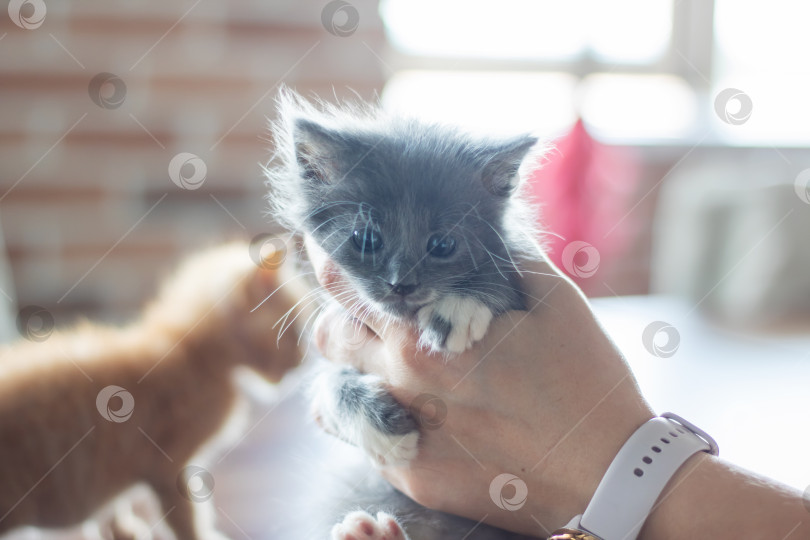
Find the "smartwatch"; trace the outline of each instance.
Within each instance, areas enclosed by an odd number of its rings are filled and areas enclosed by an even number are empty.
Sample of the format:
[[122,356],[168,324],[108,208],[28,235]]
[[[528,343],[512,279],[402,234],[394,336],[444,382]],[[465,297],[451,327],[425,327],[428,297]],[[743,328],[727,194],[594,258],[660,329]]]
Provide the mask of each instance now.
[[584,513],[575,517],[563,528],[552,533],[548,540],[635,540],[663,489],[678,469],[695,453],[704,452],[714,455],[719,455],[718,445],[711,436],[684,419],[672,413],[665,413],[644,423],[623,445],[604,475]]

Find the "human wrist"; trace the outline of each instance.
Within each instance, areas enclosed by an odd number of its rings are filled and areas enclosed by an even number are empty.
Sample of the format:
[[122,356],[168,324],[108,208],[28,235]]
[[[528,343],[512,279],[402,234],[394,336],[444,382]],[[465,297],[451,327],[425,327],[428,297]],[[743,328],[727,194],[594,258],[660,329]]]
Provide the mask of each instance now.
[[639,540],[677,540],[701,537],[714,538],[791,538],[790,533],[798,527],[806,534],[810,521],[807,510],[803,507],[801,495],[798,491],[742,469],[715,456],[700,454],[694,456],[682,466],[666,487],[639,536]]
[[[703,453],[691,456],[672,477],[658,499],[639,536],[639,540],[652,540],[664,538],[673,538],[677,535],[689,534],[688,532],[701,518],[700,506],[694,509],[693,505],[705,487],[713,485],[722,475],[719,458]],[[715,501],[707,508],[716,507]],[[688,521],[683,518],[689,516]]]
[[641,538],[641,530],[654,510],[662,504],[689,476],[695,469],[682,470],[688,461],[693,461],[696,454],[705,453],[716,456],[719,449],[711,436],[682,418],[672,413],[665,413],[646,422],[632,434],[616,455],[598,486],[585,511],[569,520],[565,526],[555,531],[551,538],[556,540],[580,538],[612,540]]
[[533,510],[534,516],[544,516],[543,525],[550,531],[564,526],[575,516],[583,513],[592,499],[597,487],[602,480],[608,468],[624,444],[637,429],[655,415],[635,390],[634,382],[628,379],[598,407],[593,408],[566,440],[561,442],[553,451],[556,458],[548,459],[548,463],[535,471],[537,486],[532,492],[545,494],[542,498],[535,499],[536,506]]
[[583,468],[587,473],[580,484],[579,507],[565,515],[565,520],[560,526],[567,522],[575,515],[582,514],[591,502],[598,486],[603,480],[608,469],[624,445],[637,430],[648,421],[655,416],[646,404],[629,393],[616,398],[622,405],[605,411],[604,414],[593,413],[593,427],[591,431],[590,443],[586,442],[581,445],[589,464]]

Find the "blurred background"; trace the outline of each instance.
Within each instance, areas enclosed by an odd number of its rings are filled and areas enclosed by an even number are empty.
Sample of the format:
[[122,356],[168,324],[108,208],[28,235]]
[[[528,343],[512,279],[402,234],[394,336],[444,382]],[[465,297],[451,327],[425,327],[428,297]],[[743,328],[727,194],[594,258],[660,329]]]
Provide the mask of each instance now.
[[[481,0],[183,1],[163,2],[11,0],[0,18],[0,222],[4,244],[0,269],[5,336],[16,337],[15,325],[65,325],[81,316],[115,322],[131,318],[182,254],[229,239],[249,239],[276,229],[266,216],[260,164],[271,158],[273,145],[265,126],[274,113],[273,99],[281,84],[330,101],[350,98],[379,99],[384,107],[489,133],[535,132],[551,144],[542,169],[530,173],[531,191],[541,203],[552,259],[593,297],[614,298],[601,304],[607,324],[632,362],[646,391],[709,431],[735,423],[750,396],[791,396],[769,401],[775,409],[744,411],[778,433],[774,415],[790,426],[788,410],[810,410],[807,395],[810,319],[810,106],[806,35],[810,4],[799,0],[568,0],[504,0],[496,4]],[[800,487],[810,480],[806,438],[778,466],[763,458],[770,447],[740,432],[728,432],[733,457]],[[681,372],[680,398],[668,383]],[[650,364],[649,359],[675,358],[679,363]]]
[[[810,166],[810,104],[805,91],[810,68],[802,56],[802,26],[810,11],[801,1],[755,2],[664,0],[571,1],[509,0],[496,7],[482,1],[256,2],[53,2],[12,0],[0,24],[0,214],[10,279],[3,288],[8,303],[44,306],[60,323],[81,314],[117,321],[132,315],[180,254],[229,238],[249,238],[273,228],[265,217],[260,167],[273,153],[265,123],[274,113],[273,99],[281,83],[322,99],[379,98],[385,107],[495,133],[534,132],[555,145],[533,183],[556,262],[592,296],[674,292],[702,296],[745,254],[756,231],[766,232],[792,207],[793,212],[704,304],[734,316],[750,315],[766,299],[747,278],[750,273],[768,291],[782,275],[756,265],[800,257],[777,252],[800,244],[800,225],[807,225],[806,196],[799,197],[800,173]],[[737,292],[736,275],[747,277],[744,305],[724,305]],[[795,289],[778,300],[801,312]],[[562,260],[564,248],[575,241],[591,247],[571,246],[568,264]],[[810,291],[806,282],[801,290],[805,309]],[[176,155],[174,178],[168,169]]]

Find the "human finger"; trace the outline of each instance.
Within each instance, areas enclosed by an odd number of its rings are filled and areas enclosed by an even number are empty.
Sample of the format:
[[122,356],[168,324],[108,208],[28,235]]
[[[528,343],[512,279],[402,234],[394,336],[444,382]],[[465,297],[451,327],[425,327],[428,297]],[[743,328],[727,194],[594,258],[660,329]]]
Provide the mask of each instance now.
[[373,373],[382,374],[383,370],[384,345],[381,339],[369,328],[359,320],[352,317],[340,307],[334,306],[326,310],[316,321],[314,334],[316,346],[327,359],[334,362],[352,366],[365,373]]

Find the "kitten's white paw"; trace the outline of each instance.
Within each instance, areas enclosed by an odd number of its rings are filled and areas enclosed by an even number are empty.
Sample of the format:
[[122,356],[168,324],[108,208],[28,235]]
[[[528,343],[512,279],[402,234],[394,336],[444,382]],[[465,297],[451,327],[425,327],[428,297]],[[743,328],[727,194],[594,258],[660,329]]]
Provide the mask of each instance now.
[[461,353],[471,347],[484,336],[493,317],[491,309],[478,300],[470,297],[457,296],[449,295],[419,310],[417,314],[419,326],[422,331],[421,342],[434,350],[442,350],[455,353]]
[[383,512],[378,512],[376,518],[363,511],[357,511],[347,514],[342,522],[335,525],[331,532],[331,540],[408,540],[407,536],[394,517]]

